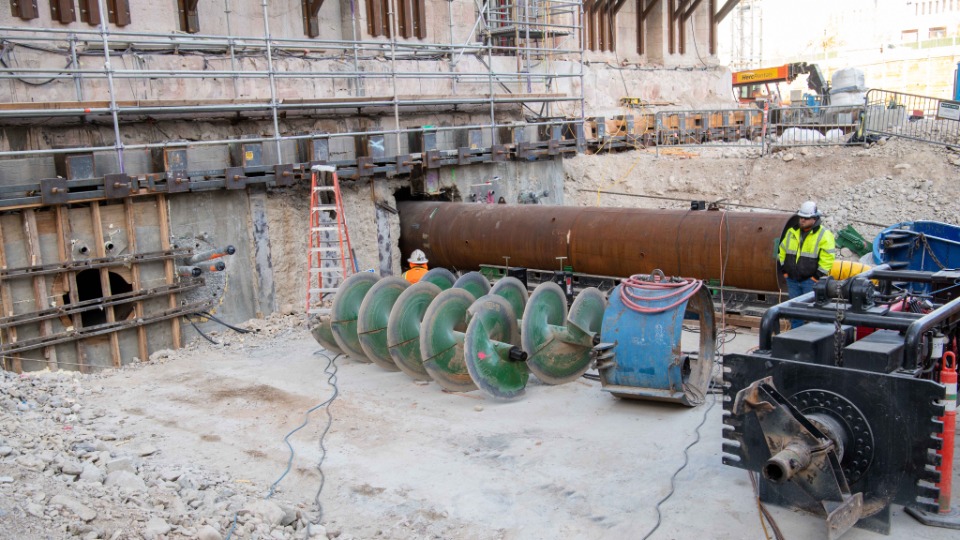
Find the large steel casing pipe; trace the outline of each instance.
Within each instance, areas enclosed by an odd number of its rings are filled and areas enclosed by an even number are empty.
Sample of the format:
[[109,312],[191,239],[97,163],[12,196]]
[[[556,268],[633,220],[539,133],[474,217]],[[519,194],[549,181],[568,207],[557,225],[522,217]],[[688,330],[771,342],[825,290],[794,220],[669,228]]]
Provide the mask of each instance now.
[[431,265],[466,270],[478,268],[482,264],[503,264],[506,255],[510,265],[544,270],[559,269],[558,257],[567,257],[564,263],[580,273],[624,277],[639,273],[649,273],[658,268],[668,275],[719,280],[725,260],[724,286],[765,291],[780,291],[776,262],[777,244],[792,214],[716,211],[695,211],[526,205],[514,206],[439,202],[405,201],[398,204],[401,226],[400,248],[404,254],[420,248],[426,253]]

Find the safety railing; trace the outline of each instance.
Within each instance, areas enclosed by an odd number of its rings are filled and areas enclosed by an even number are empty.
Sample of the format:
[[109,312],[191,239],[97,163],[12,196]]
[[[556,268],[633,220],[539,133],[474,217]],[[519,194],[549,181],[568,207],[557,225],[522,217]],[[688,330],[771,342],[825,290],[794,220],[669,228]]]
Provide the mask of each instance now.
[[688,110],[678,111],[660,111],[655,114],[656,140],[658,156],[660,147],[683,146],[710,146],[733,143],[743,147],[755,147],[762,148],[762,137],[764,133],[764,111],[756,108]]
[[851,144],[858,128],[862,106],[842,105],[844,106],[795,106],[770,109],[766,131],[769,148],[785,147],[842,145]]
[[871,89],[867,93],[863,122],[864,133],[901,137],[934,144],[955,145],[960,144],[960,102],[936,98],[876,89]]
[[[767,109],[751,108],[669,111],[656,112],[653,116],[654,133],[646,136],[645,146],[656,145],[658,154],[661,147],[706,147],[724,144],[747,148],[755,147],[764,153],[777,147],[838,145],[850,144],[857,131],[862,107],[854,106],[798,106]],[[633,125],[642,126],[645,122],[635,119]]]

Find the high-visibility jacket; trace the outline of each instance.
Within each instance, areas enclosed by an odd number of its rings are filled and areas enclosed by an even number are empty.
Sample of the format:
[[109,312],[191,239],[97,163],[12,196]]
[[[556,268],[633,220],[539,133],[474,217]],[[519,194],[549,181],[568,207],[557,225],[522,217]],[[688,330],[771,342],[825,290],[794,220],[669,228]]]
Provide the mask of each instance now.
[[806,233],[797,227],[789,228],[780,242],[778,259],[781,273],[786,274],[790,278],[800,281],[829,275],[835,259],[835,237],[831,231],[818,223]]
[[411,268],[407,271],[403,273],[403,278],[412,284],[418,282],[428,271],[427,264],[411,264]]

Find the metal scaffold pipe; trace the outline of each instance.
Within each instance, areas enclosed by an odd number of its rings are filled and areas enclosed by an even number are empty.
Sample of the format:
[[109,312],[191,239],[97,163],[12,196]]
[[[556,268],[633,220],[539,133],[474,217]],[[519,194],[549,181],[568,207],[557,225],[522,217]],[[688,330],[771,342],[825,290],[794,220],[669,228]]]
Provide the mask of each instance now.
[[660,269],[668,275],[723,281],[724,286],[771,292],[780,290],[775,257],[777,245],[791,215],[776,213],[664,210],[618,208],[586,208],[530,205],[514,206],[458,203],[405,201],[398,204],[401,228],[400,247],[404,254],[419,248],[426,252],[431,265],[465,270],[478,268],[482,264],[498,264],[508,255],[512,266],[546,270],[556,269],[559,256],[578,273],[623,277]]

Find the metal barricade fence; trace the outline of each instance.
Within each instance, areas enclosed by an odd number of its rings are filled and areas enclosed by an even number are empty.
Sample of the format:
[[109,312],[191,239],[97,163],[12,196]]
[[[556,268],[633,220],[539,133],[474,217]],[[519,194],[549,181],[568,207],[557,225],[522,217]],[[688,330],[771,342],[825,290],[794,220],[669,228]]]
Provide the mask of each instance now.
[[865,109],[862,125],[865,134],[876,134],[901,137],[934,144],[955,145],[960,144],[960,102],[877,89],[872,89],[867,92]]
[[658,156],[661,147],[690,146],[714,146],[720,143],[735,143],[737,147],[753,147],[762,148],[762,139],[764,123],[764,111],[756,108],[662,111],[655,113],[655,141]]
[[770,147],[819,146],[849,144],[850,139],[855,135],[859,125],[860,113],[864,110],[862,106],[805,106],[782,107],[771,109],[768,120],[767,133]]

